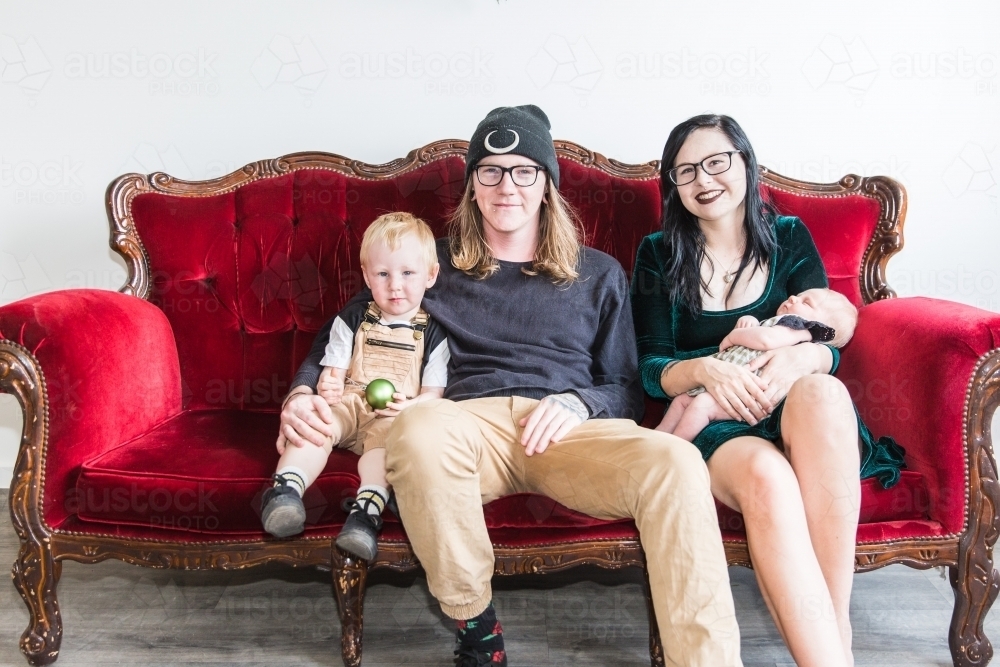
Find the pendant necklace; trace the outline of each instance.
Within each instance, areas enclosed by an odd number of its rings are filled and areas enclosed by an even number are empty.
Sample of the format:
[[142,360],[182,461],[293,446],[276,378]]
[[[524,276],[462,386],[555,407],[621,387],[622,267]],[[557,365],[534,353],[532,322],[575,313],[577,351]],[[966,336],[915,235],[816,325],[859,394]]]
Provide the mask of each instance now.
[[[734,278],[736,271],[731,270],[733,266],[742,256],[742,251],[730,264],[723,274],[723,282],[728,285]],[[721,267],[721,263],[706,244],[704,247],[711,257],[710,260],[715,267],[716,263]]]

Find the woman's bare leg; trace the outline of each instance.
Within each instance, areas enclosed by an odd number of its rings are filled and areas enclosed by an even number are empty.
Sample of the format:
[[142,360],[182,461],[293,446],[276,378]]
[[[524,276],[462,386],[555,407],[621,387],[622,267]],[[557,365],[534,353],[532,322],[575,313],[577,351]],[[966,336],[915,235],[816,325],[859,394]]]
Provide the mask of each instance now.
[[740,437],[723,444],[708,461],[713,494],[722,502],[743,514],[751,557],[762,592],[793,657],[799,667],[843,667],[850,664],[846,658],[840,631],[827,583],[811,542],[802,493],[791,465],[772,443],[755,437]]
[[849,394],[842,383],[832,376],[810,375],[797,381],[789,393],[782,413],[782,439],[786,452],[799,484],[811,541],[831,597],[848,664],[853,666],[852,635],[849,613],[855,558],[855,545],[860,504],[859,456],[857,422]]

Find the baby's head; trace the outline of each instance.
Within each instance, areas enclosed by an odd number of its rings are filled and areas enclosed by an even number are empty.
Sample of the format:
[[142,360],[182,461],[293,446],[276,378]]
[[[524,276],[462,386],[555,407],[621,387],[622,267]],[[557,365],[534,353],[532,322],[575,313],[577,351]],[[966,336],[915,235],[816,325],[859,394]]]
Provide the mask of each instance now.
[[777,308],[777,315],[792,314],[797,315],[807,320],[820,322],[834,329],[836,334],[830,344],[838,348],[847,344],[853,335],[857,321],[857,310],[849,300],[839,293],[828,289],[817,288],[804,291],[798,295],[792,295]]
[[363,236],[360,251],[360,257],[363,275],[376,303],[384,314],[402,319],[412,318],[417,312],[426,289],[433,285],[438,275],[439,267],[433,232],[425,222],[408,213],[396,212],[382,215],[370,224]]

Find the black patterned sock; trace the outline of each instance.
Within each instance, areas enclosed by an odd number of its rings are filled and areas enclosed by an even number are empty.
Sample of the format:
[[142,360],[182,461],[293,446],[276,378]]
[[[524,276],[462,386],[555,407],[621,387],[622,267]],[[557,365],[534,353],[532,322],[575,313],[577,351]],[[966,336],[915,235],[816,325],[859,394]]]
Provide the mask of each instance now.
[[[488,652],[492,654],[500,653],[502,658],[504,647],[502,626],[497,619],[494,607],[491,602],[487,608],[479,615],[471,619],[456,621],[458,642],[460,646],[474,649],[481,652]],[[501,662],[495,658],[494,662]]]

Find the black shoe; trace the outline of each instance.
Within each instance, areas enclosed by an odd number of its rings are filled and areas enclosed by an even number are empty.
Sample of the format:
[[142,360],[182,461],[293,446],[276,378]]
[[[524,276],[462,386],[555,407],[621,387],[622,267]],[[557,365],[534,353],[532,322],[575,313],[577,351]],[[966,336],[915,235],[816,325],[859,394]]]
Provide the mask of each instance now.
[[493,652],[483,651],[479,651],[469,647],[461,647],[456,650],[455,667],[507,667],[507,660],[505,650],[501,649]]
[[336,540],[336,544],[339,548],[367,561],[373,560],[377,553],[377,532],[382,528],[382,516],[369,514],[366,509],[367,503],[363,506],[354,498],[346,498],[342,504],[342,509],[350,514],[347,519]]
[[386,508],[394,514],[397,518],[401,517],[399,511],[394,490],[390,490],[389,498],[386,504]]
[[261,517],[264,530],[275,537],[282,538],[298,534],[304,531],[304,526],[306,515],[303,502],[297,491],[290,485],[284,476],[275,474],[273,480],[279,484],[266,490],[262,498],[262,510]]

